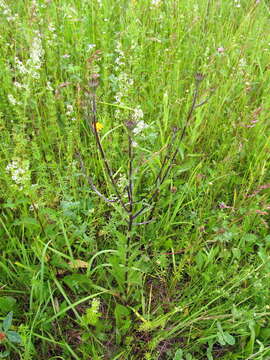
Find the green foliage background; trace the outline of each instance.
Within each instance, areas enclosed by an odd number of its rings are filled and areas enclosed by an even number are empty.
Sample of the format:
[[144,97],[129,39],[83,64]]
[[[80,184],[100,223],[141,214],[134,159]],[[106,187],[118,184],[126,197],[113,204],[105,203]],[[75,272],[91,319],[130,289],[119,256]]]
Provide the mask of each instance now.
[[[14,346],[12,359],[186,359],[270,359],[269,288],[269,208],[269,139],[269,50],[269,4],[267,0],[209,1],[75,0],[54,1],[50,0],[16,1],[0,0],[0,221],[0,315],[3,320],[9,311],[14,311],[14,328],[23,338],[23,346]],[[200,72],[205,76],[201,86],[200,101],[209,100],[195,112],[169,177],[161,189],[154,222],[137,227],[130,250],[126,245],[126,227],[119,209],[104,202],[91,190],[75,156],[80,150],[88,173],[105,196],[112,196],[89,124],[88,81],[94,72],[101,76],[97,91],[98,105],[98,121],[104,125],[100,135],[119,188],[127,173],[127,143],[123,123],[141,109],[147,128],[137,136],[135,166],[136,196],[140,202],[151,189],[173,127],[184,127],[194,90],[194,74]],[[148,214],[142,214],[139,221],[144,222]]]

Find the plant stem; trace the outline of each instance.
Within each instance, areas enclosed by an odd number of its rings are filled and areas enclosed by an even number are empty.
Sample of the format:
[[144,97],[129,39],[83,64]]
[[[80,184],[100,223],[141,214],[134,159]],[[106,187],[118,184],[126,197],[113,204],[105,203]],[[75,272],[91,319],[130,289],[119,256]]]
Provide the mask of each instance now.
[[111,170],[106,157],[105,152],[102,146],[98,133],[96,125],[96,95],[94,92],[92,95],[92,104],[93,122],[92,120],[93,126],[93,130],[95,137],[96,142],[102,159],[106,170],[106,172],[111,182],[113,188],[118,200],[120,203],[123,209],[128,213],[130,212],[124,203],[118,190],[114,179],[113,176],[112,170]]
[[126,271],[125,273],[126,293],[126,297],[128,297],[128,292],[129,288],[128,283],[128,265],[130,253],[130,246],[132,241],[133,219],[133,155],[132,140],[129,132],[128,137],[128,155],[129,159],[128,180],[128,184],[129,206],[129,215],[128,224],[127,243],[127,247],[126,256],[125,267]]

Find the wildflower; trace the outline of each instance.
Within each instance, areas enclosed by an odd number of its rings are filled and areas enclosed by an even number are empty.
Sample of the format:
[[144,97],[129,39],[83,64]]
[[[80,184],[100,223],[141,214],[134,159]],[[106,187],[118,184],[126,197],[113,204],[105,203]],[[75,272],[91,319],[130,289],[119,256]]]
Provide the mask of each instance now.
[[224,53],[225,50],[224,47],[218,47],[217,50],[218,53]]
[[71,104],[67,104],[66,108],[67,108],[66,116],[67,114],[68,116],[72,114],[74,110],[73,111],[73,106]]
[[21,74],[29,74],[32,78],[37,79],[39,79],[40,75],[37,71],[41,68],[43,61],[44,50],[43,49],[41,39],[41,34],[36,32],[36,36],[32,39],[32,45],[30,51],[30,56],[25,65],[17,58],[15,58],[15,63],[18,70]]
[[96,47],[96,44],[88,44],[87,47],[87,51],[91,51],[92,49]]
[[133,130],[134,135],[138,135],[140,132],[149,127],[149,125],[147,124],[142,120],[140,121],[136,124],[136,126]]
[[18,185],[20,190],[22,190],[24,186],[28,184],[30,181],[29,161],[28,160],[14,159],[13,161],[6,166],[6,171],[10,174],[12,179],[16,185]]
[[139,107],[141,106],[137,106],[134,110],[134,112],[132,116],[132,119],[135,121],[141,120],[144,116],[144,114],[141,108]]
[[0,332],[0,343],[6,339],[6,336],[4,332]]
[[227,205],[223,202],[220,202],[219,204],[219,208],[222,209],[229,209],[233,207]]
[[31,204],[29,207],[29,211],[33,212],[34,211],[39,208],[39,205],[35,203]]
[[29,72],[25,65],[16,57],[15,58],[15,62],[17,70],[18,68],[19,73],[23,74],[27,74]]
[[96,131],[98,132],[102,130],[104,126],[102,123],[98,122],[96,122],[95,125]]
[[29,61],[34,68],[36,69],[40,69],[42,63],[42,59],[44,52],[41,41],[41,35],[38,33],[36,37],[33,38],[32,46],[30,54],[30,61]]
[[49,24],[48,29],[50,32],[54,32],[56,29],[53,24]]
[[195,80],[199,82],[203,80],[204,79],[204,75],[201,73],[196,73],[195,76]]
[[245,59],[243,58],[242,57],[239,61],[239,66],[241,67],[245,67],[247,64]]
[[161,2],[161,0],[152,0],[151,3],[151,5],[155,6],[159,6]]
[[19,89],[23,88],[23,85],[20,83],[16,81],[13,82],[15,83],[13,83],[15,87]]
[[52,86],[50,81],[47,81],[47,84],[46,89],[50,91],[53,91],[54,90]]
[[13,95],[11,94],[9,94],[8,97],[9,102],[13,105],[16,105],[17,103],[17,102]]

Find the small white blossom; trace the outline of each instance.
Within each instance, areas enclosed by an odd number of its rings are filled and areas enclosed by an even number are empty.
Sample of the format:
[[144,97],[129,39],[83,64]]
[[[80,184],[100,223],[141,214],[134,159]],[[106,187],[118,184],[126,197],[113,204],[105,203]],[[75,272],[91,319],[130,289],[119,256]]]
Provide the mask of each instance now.
[[136,124],[136,126],[133,130],[134,135],[137,135],[145,129],[149,127],[149,125],[147,124],[142,120],[140,121]]
[[14,21],[19,18],[18,14],[13,14],[11,10],[4,0],[1,0],[0,3],[0,9],[2,9],[2,13],[6,18],[8,22]]
[[39,206],[36,202],[35,204],[31,204],[29,207],[29,211],[33,212],[34,210],[39,208]]
[[96,44],[88,44],[87,47],[87,51],[91,51],[92,49],[96,47]]
[[18,159],[14,159],[13,161],[6,166],[6,170],[11,176],[11,177],[15,184],[19,186],[19,190],[22,190],[25,185],[26,185],[30,182],[29,161],[25,160]]
[[141,106],[137,106],[134,110],[134,113],[132,115],[132,119],[135,121],[141,120],[144,116],[144,114],[141,108],[139,107]]
[[16,88],[20,89],[24,87],[22,84],[16,81],[13,83]]
[[240,8],[241,6],[240,0],[234,0],[235,6],[235,7]]
[[66,108],[67,110],[66,115],[70,116],[74,111],[73,106],[71,104],[67,104]]
[[159,6],[161,2],[161,0],[152,0],[151,3],[151,5],[155,6]]
[[40,69],[42,64],[42,58],[44,54],[44,51],[42,47],[41,37],[42,36],[38,33],[36,37],[33,38],[32,47],[30,53],[30,60],[28,60],[28,64],[29,63],[36,69]]
[[9,94],[8,97],[9,102],[13,105],[16,105],[17,103],[17,102],[13,95],[11,94]]
[[15,58],[15,63],[16,67],[21,74],[27,74],[28,72],[28,70],[24,64],[16,57]]
[[246,67],[247,64],[245,59],[243,58],[242,57],[239,61],[239,66],[242,67]]
[[55,32],[56,29],[53,24],[49,24],[48,26],[48,30],[52,32]]
[[52,86],[50,81],[47,81],[47,84],[46,89],[50,91],[53,91],[54,90]]

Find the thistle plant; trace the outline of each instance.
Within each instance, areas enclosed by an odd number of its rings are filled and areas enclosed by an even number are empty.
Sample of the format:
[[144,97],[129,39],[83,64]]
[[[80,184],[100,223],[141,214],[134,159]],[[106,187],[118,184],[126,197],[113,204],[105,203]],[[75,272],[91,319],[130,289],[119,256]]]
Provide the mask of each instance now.
[[160,166],[146,195],[135,194],[134,188],[141,188],[134,183],[136,181],[134,165],[136,147],[135,136],[147,125],[139,121],[136,122],[131,116],[131,120],[126,121],[123,125],[127,139],[127,152],[128,156],[127,165],[127,178],[126,185],[123,192],[120,192],[116,179],[100,137],[100,132],[102,125],[98,120],[96,91],[99,84],[99,74],[93,74],[89,83],[88,102],[91,110],[89,113],[88,124],[94,137],[97,150],[99,154],[110,189],[113,193],[113,196],[108,197],[98,190],[94,183],[93,179],[87,175],[87,171],[81,154],[78,152],[78,156],[82,172],[87,178],[91,188],[103,201],[114,206],[121,214],[122,219],[125,225],[125,244],[123,245],[125,249],[125,258],[122,264],[122,268],[124,268],[123,288],[125,301],[128,299],[130,290],[129,275],[129,268],[135,266],[130,264],[130,259],[132,258],[136,233],[136,227],[148,224],[156,220],[154,216],[161,189],[172,169],[179,151],[179,147],[185,136],[195,110],[206,103],[208,99],[198,103],[200,85],[204,76],[198,72],[195,76],[195,88],[192,102],[182,127],[173,128],[170,133],[166,146],[157,153],[162,153],[165,149],[165,153],[160,160]]

